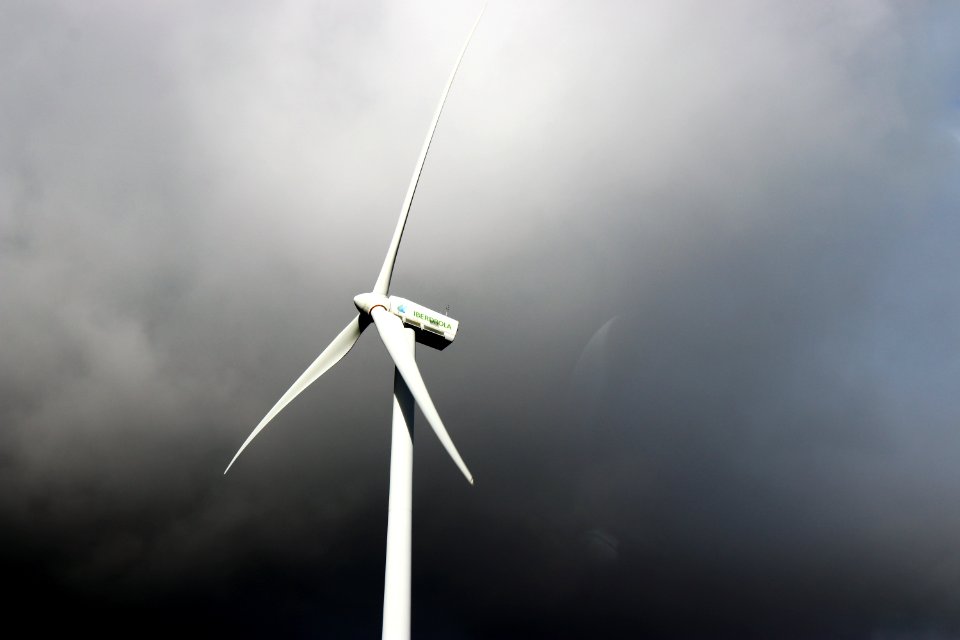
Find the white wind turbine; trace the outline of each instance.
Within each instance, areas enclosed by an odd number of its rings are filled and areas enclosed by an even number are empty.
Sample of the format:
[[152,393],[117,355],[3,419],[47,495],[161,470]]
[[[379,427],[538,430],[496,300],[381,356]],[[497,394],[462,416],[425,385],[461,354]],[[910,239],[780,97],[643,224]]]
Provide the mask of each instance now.
[[360,313],[334,339],[271,409],[246,439],[225,470],[226,474],[242,452],[275,416],[298,395],[346,355],[371,321],[375,324],[382,341],[395,365],[391,455],[383,618],[383,638],[404,639],[410,635],[410,599],[412,500],[413,408],[414,401],[444,447],[469,482],[473,484],[473,478],[448,434],[423,381],[415,359],[415,341],[441,350],[455,339],[459,321],[405,299],[389,295],[389,287],[403,231],[428,151],[446,99],[462,59],[483,14],[484,6],[469,33],[444,89],[416,165],[386,257],[372,291],[355,296],[354,303]]

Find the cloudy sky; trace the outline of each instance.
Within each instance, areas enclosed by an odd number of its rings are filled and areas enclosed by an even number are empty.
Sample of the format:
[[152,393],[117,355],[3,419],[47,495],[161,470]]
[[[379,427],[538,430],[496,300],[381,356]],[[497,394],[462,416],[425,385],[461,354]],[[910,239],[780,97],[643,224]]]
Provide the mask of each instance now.
[[[458,341],[442,353],[421,348],[417,354],[435,402],[478,484],[469,487],[430,432],[421,428],[415,464],[413,631],[419,638],[958,638],[960,627],[960,9],[948,2],[675,2],[492,0],[465,59],[434,141],[397,263],[392,292],[459,318]],[[271,424],[225,478],[222,469],[262,415],[353,315],[352,296],[372,288],[434,105],[480,2],[71,2],[6,0],[0,4],[0,545],[5,625],[122,636],[177,632],[296,637],[376,637],[380,627],[393,367],[374,332]]]

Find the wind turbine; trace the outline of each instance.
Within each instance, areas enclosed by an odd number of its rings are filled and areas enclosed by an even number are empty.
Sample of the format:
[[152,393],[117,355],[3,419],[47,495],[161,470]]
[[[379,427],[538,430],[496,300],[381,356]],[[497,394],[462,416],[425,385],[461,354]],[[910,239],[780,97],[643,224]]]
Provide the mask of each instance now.
[[250,443],[283,408],[347,354],[370,323],[374,323],[382,341],[395,365],[391,453],[383,617],[383,639],[409,639],[410,629],[410,599],[412,500],[413,408],[415,402],[441,443],[471,485],[475,481],[447,432],[424,383],[415,359],[415,343],[419,342],[441,350],[455,339],[459,323],[454,319],[406,299],[389,295],[390,283],[402,235],[425,161],[446,99],[466,50],[483,14],[484,4],[463,46],[444,89],[414,170],[386,256],[372,291],[355,296],[354,303],[359,313],[333,340],[255,427],[227,466],[224,476]]

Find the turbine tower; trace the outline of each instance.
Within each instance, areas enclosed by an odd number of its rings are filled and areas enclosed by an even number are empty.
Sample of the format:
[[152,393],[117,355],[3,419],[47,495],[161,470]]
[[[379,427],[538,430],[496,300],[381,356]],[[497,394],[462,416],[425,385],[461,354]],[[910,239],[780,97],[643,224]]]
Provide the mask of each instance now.
[[346,355],[372,321],[395,366],[393,404],[392,433],[383,616],[383,638],[393,640],[408,639],[410,634],[410,599],[412,508],[413,405],[416,404],[448,453],[468,481],[473,485],[473,478],[447,432],[424,383],[415,359],[415,342],[442,350],[454,340],[458,329],[458,321],[409,300],[389,295],[390,283],[401,239],[423,167],[446,99],[466,50],[483,14],[484,4],[463,46],[444,89],[414,170],[388,251],[372,291],[355,296],[354,303],[359,313],[334,339],[271,409],[246,439],[226,468],[225,475],[243,451],[283,408]]

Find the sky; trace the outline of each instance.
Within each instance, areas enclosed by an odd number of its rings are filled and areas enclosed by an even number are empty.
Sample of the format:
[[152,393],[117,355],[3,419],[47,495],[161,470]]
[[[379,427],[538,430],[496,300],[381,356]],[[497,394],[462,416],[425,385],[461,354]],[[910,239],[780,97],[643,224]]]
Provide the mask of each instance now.
[[[491,0],[461,67],[428,158],[399,253],[391,291],[460,320],[456,342],[443,352],[417,348],[422,376],[477,485],[468,485],[422,421],[418,423],[414,474],[413,633],[417,638],[960,638],[960,179],[960,11],[954,3],[843,0],[796,3]],[[373,286],[427,127],[451,66],[481,5],[473,1],[96,2],[6,0],[0,4],[0,545],[5,627],[41,633],[95,631],[106,637],[210,633],[240,637],[376,637],[380,630],[393,366],[374,332],[274,420],[224,477],[226,463],[277,398],[355,314],[351,298]]]

